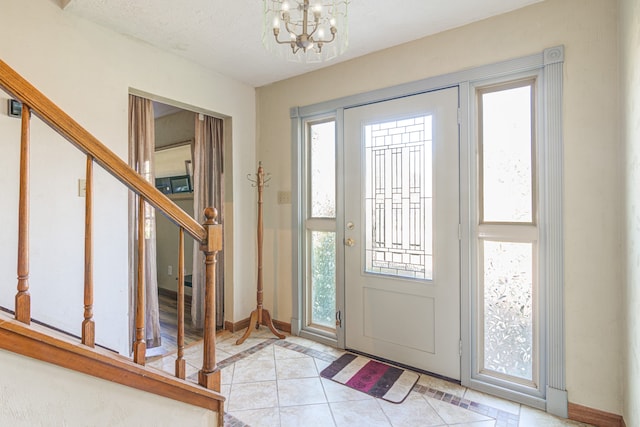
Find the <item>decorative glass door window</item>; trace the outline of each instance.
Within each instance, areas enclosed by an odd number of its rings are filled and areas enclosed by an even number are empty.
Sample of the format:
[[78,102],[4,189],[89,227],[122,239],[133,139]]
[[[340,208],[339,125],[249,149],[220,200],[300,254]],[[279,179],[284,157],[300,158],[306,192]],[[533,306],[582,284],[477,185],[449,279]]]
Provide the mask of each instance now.
[[407,119],[388,121],[366,125],[364,131],[366,194],[365,212],[366,272],[430,280],[433,276],[432,265],[432,116],[419,116]]
[[477,89],[478,109],[479,202],[478,245],[478,288],[477,323],[478,344],[477,373],[535,388],[539,383],[538,336],[539,324],[538,301],[538,239],[535,155],[536,151],[535,124],[535,80],[526,80]]

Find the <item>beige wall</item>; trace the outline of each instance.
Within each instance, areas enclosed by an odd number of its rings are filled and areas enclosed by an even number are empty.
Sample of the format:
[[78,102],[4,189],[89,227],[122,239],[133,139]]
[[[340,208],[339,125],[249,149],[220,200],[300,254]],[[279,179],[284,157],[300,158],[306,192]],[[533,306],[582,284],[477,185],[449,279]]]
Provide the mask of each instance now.
[[617,2],[602,0],[548,0],[539,4],[442,33],[258,89],[258,157],[274,176],[265,196],[265,307],[271,308],[275,318],[288,322],[291,317],[291,242],[292,222],[290,205],[277,205],[277,191],[291,189],[291,146],[289,108],[302,106],[539,52],[546,48],[562,44],[566,47],[564,73],[565,268],[567,387],[570,401],[617,414],[622,412],[620,354],[622,346],[621,287],[621,205],[619,163],[617,56]]
[[621,0],[620,5],[620,37],[622,113],[622,139],[624,146],[625,191],[626,201],[625,211],[626,217],[625,247],[626,251],[626,288],[624,294],[625,316],[623,376],[624,380],[624,418],[627,426],[640,425],[640,256],[640,0]]
[[[228,138],[232,166],[227,169],[238,176],[226,176],[230,186],[237,180],[234,193],[229,192],[226,213],[236,228],[226,232],[236,239],[233,258],[255,260],[255,204],[254,193],[244,177],[255,168],[255,89],[129,37],[122,36],[61,10],[54,1],[46,0],[13,1],[0,0],[0,27],[7,36],[0,38],[0,58],[22,75],[123,159],[127,162],[128,144],[128,96],[130,90],[146,93],[184,105],[232,118],[233,126]],[[84,176],[84,155],[35,120],[32,128],[31,227],[30,281],[34,318],[79,335],[82,318],[84,199],[77,196],[77,180]],[[96,342],[124,353],[128,353],[127,190],[98,167],[95,174],[95,259],[94,263]],[[4,184],[0,215],[0,282],[0,306],[13,307],[16,279],[19,121],[1,113],[0,121],[0,179]],[[227,295],[247,295],[231,300],[227,312],[250,312],[255,303],[255,270],[237,262],[229,276],[235,278]],[[8,96],[0,91],[0,112],[4,109]]]
[[213,427],[217,425],[217,414],[208,410],[97,378],[8,352],[0,349],[0,376],[2,380],[0,387],[0,425],[16,427],[51,426],[84,426],[107,427],[147,426],[160,427],[186,426],[201,427]]

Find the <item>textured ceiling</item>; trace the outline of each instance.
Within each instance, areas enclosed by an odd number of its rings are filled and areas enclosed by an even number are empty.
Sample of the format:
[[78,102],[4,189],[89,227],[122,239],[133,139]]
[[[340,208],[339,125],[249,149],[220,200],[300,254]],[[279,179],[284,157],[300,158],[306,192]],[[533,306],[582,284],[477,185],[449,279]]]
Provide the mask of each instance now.
[[140,39],[158,47],[194,61],[210,69],[257,87],[317,69],[482,19],[507,12],[543,0],[351,0],[349,8],[349,47],[344,55],[322,64],[303,64],[287,62],[268,53],[262,45],[262,0],[60,0],[66,13],[75,14],[126,35]]

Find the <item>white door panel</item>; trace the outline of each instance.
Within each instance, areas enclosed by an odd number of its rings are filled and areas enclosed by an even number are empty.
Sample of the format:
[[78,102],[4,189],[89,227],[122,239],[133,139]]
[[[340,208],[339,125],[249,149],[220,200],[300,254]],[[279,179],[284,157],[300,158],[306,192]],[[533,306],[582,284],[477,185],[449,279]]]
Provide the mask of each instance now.
[[345,284],[345,333],[346,347],[456,379],[460,379],[459,342],[460,338],[459,219],[458,127],[457,122],[458,89],[452,88],[345,110],[344,116],[345,190]]

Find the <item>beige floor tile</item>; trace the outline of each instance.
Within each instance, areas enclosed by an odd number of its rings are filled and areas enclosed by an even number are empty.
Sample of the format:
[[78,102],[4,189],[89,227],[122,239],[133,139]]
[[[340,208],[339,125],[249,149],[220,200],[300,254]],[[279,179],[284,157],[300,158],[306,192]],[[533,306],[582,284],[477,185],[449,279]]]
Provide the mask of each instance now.
[[308,347],[311,341],[307,339],[296,336],[287,336],[286,341],[290,343],[303,345]]
[[222,394],[226,399],[225,405],[227,403],[228,403],[229,398],[231,389],[231,384],[222,384],[221,387],[220,394]]
[[[188,365],[189,364],[193,366],[202,367],[203,363],[203,355],[201,354],[192,354],[188,356],[186,354],[184,358]],[[218,352],[216,352],[216,362],[218,362]]]
[[221,384],[231,384],[233,380],[233,376],[235,367],[235,364],[231,364],[221,370]]
[[216,347],[223,351],[230,353],[232,355],[242,352],[251,348],[265,341],[261,338],[249,338],[240,345],[236,345],[234,340],[226,340],[218,344]]
[[218,363],[232,356],[230,353],[217,349],[216,350],[216,363]]
[[489,417],[467,409],[462,408],[452,404],[423,396],[425,400],[438,414],[447,424],[471,423],[483,421],[495,421]]
[[320,343],[310,341],[308,342],[312,344],[308,344],[307,346],[315,350],[321,351],[325,353],[329,354],[337,358],[341,356],[346,351]]
[[422,427],[440,426],[444,424],[444,421],[422,396],[416,393],[410,393],[405,400],[400,404],[391,403],[383,400],[377,400],[380,406],[394,427],[401,427],[405,426]]
[[254,427],[280,427],[280,417],[278,408],[266,408],[262,409],[259,409],[230,412],[231,415],[248,425]]
[[328,404],[318,404],[314,405],[311,405],[284,407],[280,409],[280,413],[281,427],[330,427],[335,426],[331,412]]
[[[495,419],[414,392],[401,404],[394,404],[375,399],[368,395],[319,376],[320,372],[331,364],[327,361],[273,344],[228,366],[221,370],[221,394],[226,397],[225,408],[232,415],[252,427],[271,426],[328,426],[368,427],[385,426],[426,426],[495,427]],[[540,411],[463,387],[453,383],[421,374],[418,384],[521,416],[519,427],[589,427],[585,424],[557,418]],[[217,334],[216,361],[219,362],[275,337],[266,327],[256,331],[239,347],[234,342],[243,335],[244,330],[234,334],[224,332]],[[286,341],[322,352],[335,358],[345,353],[341,350],[302,338],[287,335]],[[195,373],[202,367],[202,344],[189,346],[184,350],[187,363],[187,377]],[[175,353],[149,362],[147,366],[164,371],[173,375],[175,367]]]
[[330,403],[330,407],[333,414],[337,427],[352,427],[356,426],[367,427],[390,427],[392,426],[375,399],[359,401],[340,402]]
[[497,421],[493,420],[488,420],[486,421],[481,421],[469,423],[451,424],[448,426],[455,427],[495,427]]
[[234,411],[240,411],[254,409],[273,408],[278,406],[277,391],[276,381],[266,381],[264,382],[248,383],[236,384],[232,384],[227,405],[227,411],[233,414]]
[[495,408],[514,414],[519,414],[520,408],[520,404],[489,395],[484,393],[469,389],[467,389],[465,393],[464,398],[474,402],[480,403]]
[[277,381],[278,391],[278,398],[280,407],[305,405],[323,403],[327,402],[322,385],[319,378],[304,378],[302,379],[289,379]]
[[461,386],[452,382],[444,380],[427,375],[422,374],[418,380],[418,384],[440,391],[454,395],[454,396],[463,397],[466,390],[466,387]]
[[585,427],[589,425],[570,420],[559,418],[545,412],[523,405],[521,406],[519,427],[555,427],[568,426]]
[[373,400],[374,398],[367,394],[356,390],[323,377],[321,380],[328,402],[341,402],[348,401],[369,400]]
[[274,346],[274,350],[275,358],[278,359],[296,359],[300,358],[309,357],[302,353],[284,348],[279,346]]
[[314,362],[313,358],[306,356],[308,357],[293,359],[276,359],[276,374],[278,380],[288,379],[318,377],[319,375]]
[[266,359],[273,360],[274,358],[274,347],[275,346],[271,345],[253,354],[249,355],[246,359],[250,359],[254,360],[259,359]]
[[273,359],[255,359],[255,360],[247,358],[239,361],[235,363],[234,375],[232,381],[234,384],[239,383],[248,383],[252,382],[274,380],[276,379],[275,362]]

